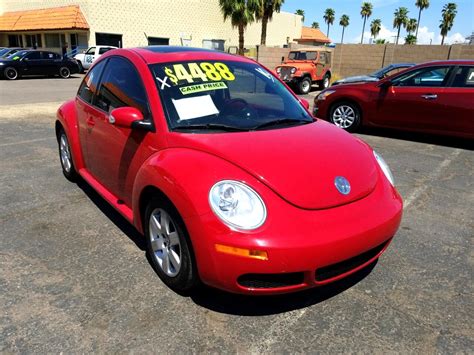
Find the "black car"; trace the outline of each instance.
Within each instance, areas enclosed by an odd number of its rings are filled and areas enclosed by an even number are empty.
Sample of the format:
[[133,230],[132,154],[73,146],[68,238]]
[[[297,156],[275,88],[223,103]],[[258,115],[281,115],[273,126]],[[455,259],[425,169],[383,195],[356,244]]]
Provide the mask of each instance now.
[[0,48],[0,58],[5,58],[21,50],[24,50],[24,48]]
[[386,77],[394,74],[404,69],[409,68],[415,65],[415,63],[395,63],[387,66],[379,70],[367,75],[353,76],[344,78],[333,82],[332,86],[342,84],[352,83],[367,82],[373,82],[378,81]]
[[10,55],[9,57],[0,59],[0,76],[10,80],[14,80],[22,76],[31,75],[40,75],[51,76],[58,75],[63,78],[67,78],[72,74],[79,73],[79,65],[75,59],[64,57],[57,53],[39,50],[23,50]]

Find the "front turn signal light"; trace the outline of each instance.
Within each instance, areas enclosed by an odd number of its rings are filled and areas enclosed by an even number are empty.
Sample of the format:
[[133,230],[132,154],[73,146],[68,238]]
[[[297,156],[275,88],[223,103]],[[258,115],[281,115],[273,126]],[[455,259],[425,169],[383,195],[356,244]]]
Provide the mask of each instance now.
[[246,249],[244,248],[240,248],[219,244],[215,244],[215,247],[216,251],[223,253],[228,254],[255,259],[264,260],[268,260],[268,255],[266,251]]

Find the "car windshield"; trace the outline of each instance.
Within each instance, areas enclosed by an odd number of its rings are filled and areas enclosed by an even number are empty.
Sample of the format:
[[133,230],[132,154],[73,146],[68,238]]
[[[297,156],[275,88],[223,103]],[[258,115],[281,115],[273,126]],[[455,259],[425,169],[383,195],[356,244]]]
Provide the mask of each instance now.
[[10,49],[8,48],[3,48],[5,49],[1,49],[0,52],[0,56],[2,56],[10,51]]
[[21,58],[30,51],[24,50],[22,50],[8,56],[7,58],[13,60],[17,60]]
[[369,75],[369,76],[379,78],[383,78],[387,72],[388,72],[394,68],[390,65],[381,69],[370,74]]
[[170,129],[174,130],[189,131],[209,130],[218,131],[243,131],[293,126],[313,122],[312,118],[297,99],[288,90],[285,86],[270,73],[257,64],[229,61],[193,61],[150,65],[156,81],[156,85],[160,95]]
[[290,60],[315,60],[317,56],[317,52],[313,51],[308,52],[302,51],[295,51],[289,53],[288,58]]

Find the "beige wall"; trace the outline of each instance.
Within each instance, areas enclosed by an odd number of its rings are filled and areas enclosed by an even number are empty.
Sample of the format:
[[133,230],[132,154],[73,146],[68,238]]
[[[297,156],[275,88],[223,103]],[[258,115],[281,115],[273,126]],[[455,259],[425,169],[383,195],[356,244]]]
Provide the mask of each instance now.
[[[88,22],[91,29],[89,45],[95,45],[95,32],[123,34],[123,47],[143,46],[148,44],[144,32],[151,37],[159,37],[170,38],[170,45],[181,45],[181,38],[191,39],[191,46],[201,47],[203,40],[216,39],[225,40],[225,46],[238,46],[238,35],[237,30],[232,28],[229,21],[224,22],[217,0],[71,0],[0,0],[3,11],[11,11],[26,10],[71,5],[79,5]],[[302,24],[300,16],[284,12],[274,14],[273,21],[269,23],[267,33],[267,45],[285,45],[288,36],[291,39],[300,37]],[[261,23],[255,23],[247,28],[245,46],[256,46],[260,41],[260,35]]]

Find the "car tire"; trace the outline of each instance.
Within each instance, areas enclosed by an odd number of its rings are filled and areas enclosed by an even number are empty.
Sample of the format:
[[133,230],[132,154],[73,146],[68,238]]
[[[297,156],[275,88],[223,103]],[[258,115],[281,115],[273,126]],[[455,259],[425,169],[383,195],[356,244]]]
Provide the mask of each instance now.
[[184,223],[178,212],[170,202],[162,198],[153,198],[146,208],[144,218],[144,230],[146,239],[147,251],[150,261],[155,271],[163,282],[170,288],[179,293],[187,293],[197,286],[199,282],[197,268],[191,243]]
[[328,88],[330,85],[330,76],[328,74],[324,74],[326,75],[323,77],[323,81],[322,79],[319,84],[319,88],[322,90]]
[[18,79],[19,75],[18,76],[18,71],[13,67],[6,67],[4,70],[4,77],[9,80],[14,80]]
[[309,93],[311,89],[312,82],[310,78],[309,77],[305,77],[299,81],[297,85],[298,92],[301,94],[305,95]]
[[69,68],[65,66],[61,66],[63,67],[60,67],[59,72],[60,77],[66,79],[70,77],[71,73]]
[[57,137],[58,141],[59,155],[63,174],[68,180],[72,182],[76,182],[78,178],[78,174],[77,173],[73,162],[71,150],[68,138],[63,128],[58,131],[58,135]]
[[361,123],[361,112],[358,106],[351,102],[344,101],[338,102],[332,106],[330,112],[329,117],[329,121],[335,125],[349,132],[355,132],[359,127]]

